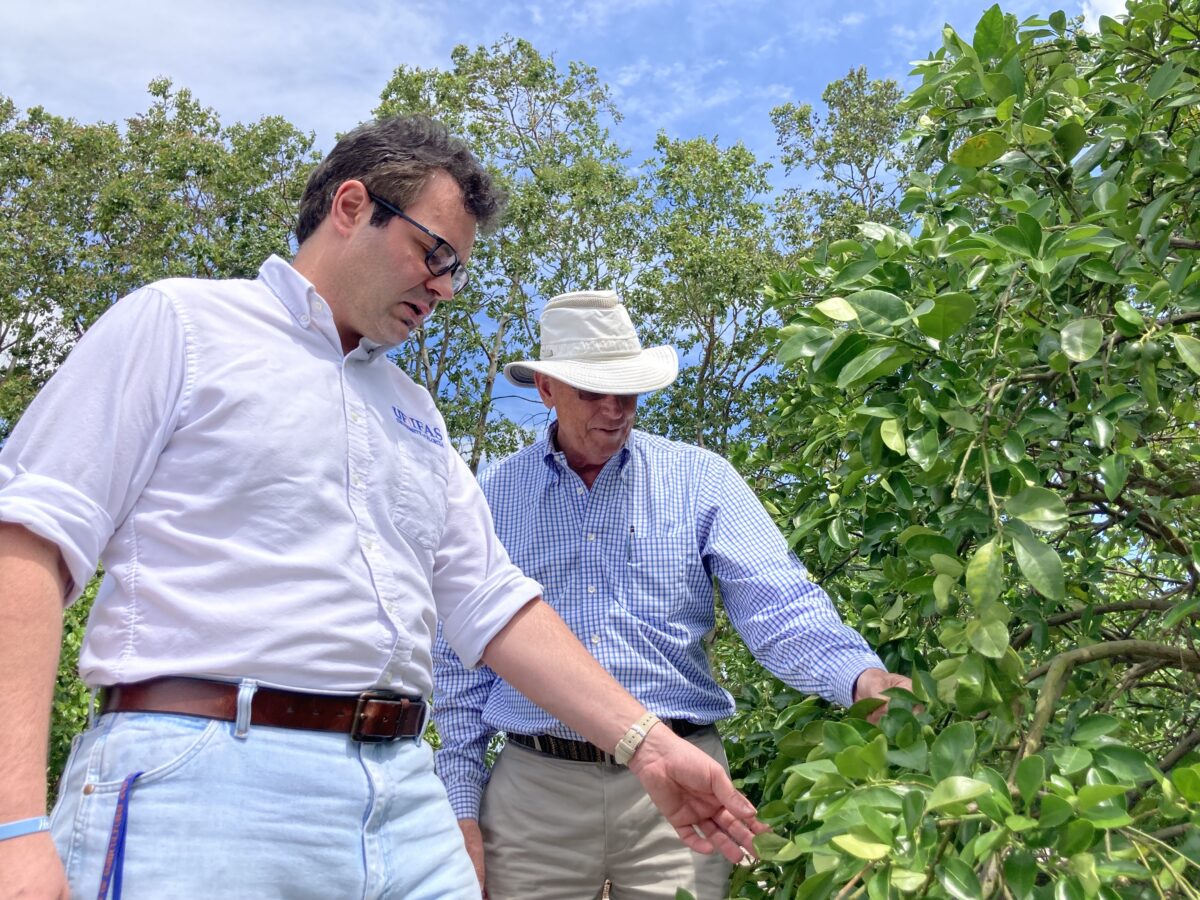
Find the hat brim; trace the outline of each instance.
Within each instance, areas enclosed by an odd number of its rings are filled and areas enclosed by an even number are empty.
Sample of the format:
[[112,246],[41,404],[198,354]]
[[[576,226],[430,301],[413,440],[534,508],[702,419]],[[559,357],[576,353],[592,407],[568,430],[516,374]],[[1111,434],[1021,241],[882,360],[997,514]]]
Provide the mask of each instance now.
[[592,360],[528,360],[509,363],[504,368],[504,376],[517,387],[530,387],[534,386],[534,373],[539,372],[581,390],[607,394],[643,394],[671,385],[678,375],[678,358],[673,346],[660,346],[644,350],[634,356]]

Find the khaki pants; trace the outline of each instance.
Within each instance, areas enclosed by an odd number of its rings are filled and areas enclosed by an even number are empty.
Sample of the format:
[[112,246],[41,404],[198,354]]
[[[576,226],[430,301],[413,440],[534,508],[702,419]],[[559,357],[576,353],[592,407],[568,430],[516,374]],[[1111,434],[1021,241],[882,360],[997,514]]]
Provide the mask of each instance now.
[[[719,853],[708,857],[688,849],[649,799],[639,781],[624,767],[561,760],[509,743],[500,754],[484,794],[479,820],[485,844],[486,881],[489,900],[593,900],[600,897],[606,879],[611,882],[611,900],[673,900],[677,888],[684,887],[700,900],[725,898],[731,865]],[[707,729],[689,739],[728,768],[721,741],[715,729]]]

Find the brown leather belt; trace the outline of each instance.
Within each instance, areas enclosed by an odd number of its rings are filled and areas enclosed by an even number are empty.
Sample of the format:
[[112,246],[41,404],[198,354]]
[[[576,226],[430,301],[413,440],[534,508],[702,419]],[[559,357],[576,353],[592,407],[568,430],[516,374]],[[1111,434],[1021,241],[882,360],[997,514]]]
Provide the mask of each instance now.
[[[572,761],[618,765],[613,755],[602,750],[589,742],[566,739],[544,734],[538,735],[529,735],[508,733],[506,740],[515,744],[557,758]],[[663,723],[668,725],[674,733],[682,737],[687,737],[713,726],[680,719],[663,719]]]
[[[371,743],[418,737],[423,733],[426,707],[424,700],[384,690],[373,690],[354,695],[316,694],[258,687],[252,697],[250,721],[252,725],[346,733],[353,741]],[[184,677],[163,677],[141,682],[120,684],[104,689],[101,712],[154,712],[178,714],[236,722],[239,684]]]

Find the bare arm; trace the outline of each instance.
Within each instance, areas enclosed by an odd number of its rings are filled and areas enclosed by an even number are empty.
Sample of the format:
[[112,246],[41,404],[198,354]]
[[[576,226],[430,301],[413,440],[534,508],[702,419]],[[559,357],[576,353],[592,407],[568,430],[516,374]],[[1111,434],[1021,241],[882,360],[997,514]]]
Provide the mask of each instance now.
[[[603,749],[615,748],[628,729],[646,710],[588,653],[557,614],[540,600],[534,600],[519,611],[488,645],[483,660],[502,677],[548,712]],[[687,846],[704,853],[720,851],[733,862],[742,860],[743,850],[750,851],[753,835],[767,829],[755,816],[754,806],[734,788],[723,768],[697,747],[677,737],[668,727],[653,727],[628,765]]]
[[[44,815],[47,792],[46,773],[49,723],[62,629],[62,601],[69,578],[57,547],[17,525],[0,523],[0,723],[0,760],[0,823]],[[5,872],[0,897],[67,897],[65,876],[48,832],[0,841],[0,871]]]

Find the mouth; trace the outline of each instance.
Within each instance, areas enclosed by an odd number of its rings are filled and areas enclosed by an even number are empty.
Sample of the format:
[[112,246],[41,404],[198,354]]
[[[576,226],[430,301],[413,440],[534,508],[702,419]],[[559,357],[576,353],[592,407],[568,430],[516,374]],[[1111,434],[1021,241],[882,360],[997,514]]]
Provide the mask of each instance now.
[[411,331],[420,328],[423,321],[423,316],[420,311],[413,304],[405,302],[401,304],[402,312],[396,317]]

